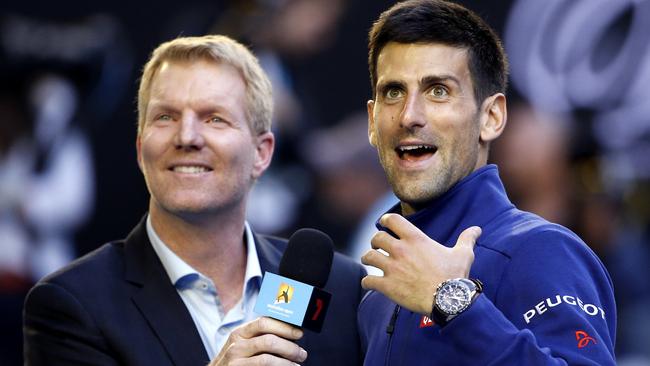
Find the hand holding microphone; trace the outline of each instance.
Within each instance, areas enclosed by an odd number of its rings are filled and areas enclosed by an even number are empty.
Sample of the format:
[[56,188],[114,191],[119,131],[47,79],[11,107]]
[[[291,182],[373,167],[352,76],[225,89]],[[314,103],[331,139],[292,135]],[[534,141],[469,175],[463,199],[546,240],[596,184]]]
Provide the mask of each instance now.
[[299,362],[303,362],[307,357],[307,352],[293,342],[303,337],[303,331],[296,326],[317,332],[321,330],[331,295],[321,289],[327,282],[333,259],[333,245],[330,237],[320,231],[312,229],[300,229],[291,236],[279,266],[279,275],[267,272],[262,283],[255,308],[255,312],[264,316],[239,327],[232,332],[218,356],[211,362],[209,366],[237,364],[238,365],[294,365]]
[[307,352],[299,346],[293,342],[303,337],[303,331],[295,327],[271,318],[262,317],[243,325],[233,330],[221,351],[208,366],[243,365],[295,365],[295,363],[303,362],[307,357]]

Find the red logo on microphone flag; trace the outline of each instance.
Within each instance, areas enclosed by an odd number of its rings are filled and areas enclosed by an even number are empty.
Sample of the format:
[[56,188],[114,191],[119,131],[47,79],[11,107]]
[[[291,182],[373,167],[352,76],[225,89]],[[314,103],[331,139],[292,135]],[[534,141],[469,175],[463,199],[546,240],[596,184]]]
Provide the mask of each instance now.
[[319,298],[317,298],[316,301],[316,309],[313,315],[312,316],[311,320],[314,321],[318,320],[324,305],[324,303],[323,299]]
[[302,325],[302,327],[316,332],[320,332],[322,328],[327,309],[331,299],[331,294],[318,288],[313,288],[313,290],[305,315]]
[[422,317],[419,326],[419,328],[431,327],[431,326],[435,325],[435,323],[432,319],[425,315],[425,316]]

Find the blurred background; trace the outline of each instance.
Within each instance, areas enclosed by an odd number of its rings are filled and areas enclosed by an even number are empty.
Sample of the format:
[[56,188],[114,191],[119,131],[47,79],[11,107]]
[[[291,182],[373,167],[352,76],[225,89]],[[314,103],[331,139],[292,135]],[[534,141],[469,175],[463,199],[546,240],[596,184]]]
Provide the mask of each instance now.
[[[330,0],[156,1],[4,1],[0,10],[0,365],[22,364],[21,313],[24,294],[40,277],[111,240],[125,237],[147,210],[148,194],[136,162],[136,93],[139,74],[151,51],[160,43],[178,36],[200,35],[211,32],[231,35],[253,48],[273,82],[276,102],[274,129],[278,144],[272,167],[254,188],[248,219],[257,231],[284,236],[305,225],[329,232],[339,250],[358,258],[369,246],[376,218],[395,202],[367,137],[365,104],[371,95],[366,60],[367,32],[373,20],[395,1]],[[511,0],[491,1],[459,1],[480,14],[501,34],[510,58],[509,121],[505,134],[494,144],[491,159],[497,163],[512,200],[520,207],[570,227],[588,243],[606,265],[614,282],[618,309],[617,357],[620,365],[650,365],[650,87],[650,0]]]

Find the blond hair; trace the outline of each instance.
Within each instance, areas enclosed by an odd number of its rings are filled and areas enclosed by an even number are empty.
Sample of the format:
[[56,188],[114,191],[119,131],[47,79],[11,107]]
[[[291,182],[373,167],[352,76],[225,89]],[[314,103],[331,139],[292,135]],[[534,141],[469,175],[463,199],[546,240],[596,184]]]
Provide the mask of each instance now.
[[247,100],[246,113],[251,130],[258,134],[270,131],[273,111],[273,101],[271,84],[267,76],[260,66],[256,57],[242,44],[228,37],[220,35],[207,35],[199,37],[180,37],[162,44],[154,50],[151,57],[144,67],[138,91],[138,136],[142,131],[145,121],[146,110],[149,102],[152,81],[157,71],[165,61],[176,61],[183,62],[201,60],[207,60],[231,65],[239,71],[246,85],[246,96]]

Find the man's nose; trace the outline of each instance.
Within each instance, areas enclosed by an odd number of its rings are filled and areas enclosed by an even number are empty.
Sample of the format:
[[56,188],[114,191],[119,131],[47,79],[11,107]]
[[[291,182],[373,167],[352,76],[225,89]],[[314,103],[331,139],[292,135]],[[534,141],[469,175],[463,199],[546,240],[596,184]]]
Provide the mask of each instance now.
[[199,149],[203,147],[204,143],[204,139],[202,131],[203,126],[202,122],[191,113],[183,113],[177,130],[175,142],[177,149]]
[[400,123],[401,127],[405,128],[410,130],[415,128],[422,127],[426,124],[425,111],[425,102],[422,97],[422,96],[417,93],[408,95],[406,99],[401,113]]

